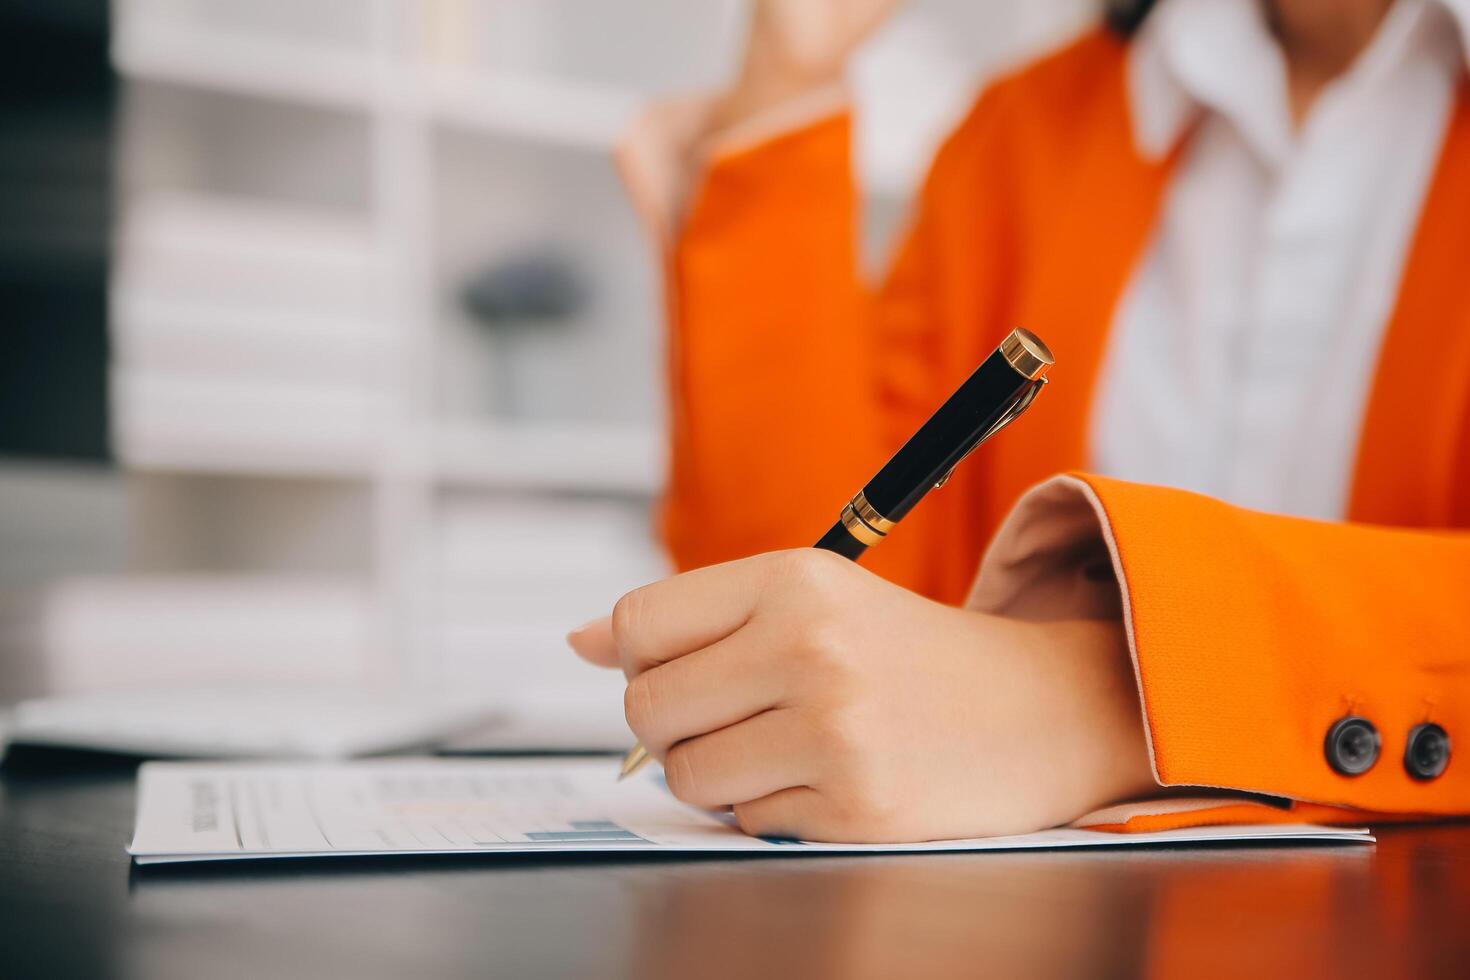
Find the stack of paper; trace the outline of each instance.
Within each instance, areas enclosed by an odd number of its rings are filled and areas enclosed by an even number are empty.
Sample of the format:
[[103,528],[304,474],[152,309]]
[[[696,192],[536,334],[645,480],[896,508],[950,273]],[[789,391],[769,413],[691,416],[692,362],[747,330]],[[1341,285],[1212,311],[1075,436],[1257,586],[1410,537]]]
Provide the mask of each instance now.
[[362,221],[308,208],[201,195],[159,192],[133,202],[124,215],[119,237],[119,260],[110,295],[115,362],[112,382],[114,438],[120,458],[131,465],[247,472],[334,473],[361,471],[370,460],[390,352],[382,315],[381,266],[369,227]]
[[353,687],[266,687],[234,686],[226,688],[159,688],[23,701],[15,710],[8,738],[16,743],[119,752],[148,756],[231,758],[295,758],[332,759],[430,747],[463,731],[483,727],[501,713],[493,701],[477,692]]
[[367,588],[331,577],[282,575],[117,575],[68,577],[49,584],[27,608],[15,610],[17,628],[26,628],[43,657],[47,693],[146,691],[184,686],[286,685],[346,685],[362,679],[364,650],[369,649],[371,622]]
[[618,783],[615,759],[585,760],[409,760],[317,766],[220,765],[153,763],[140,768],[137,825],[129,851],[140,864],[238,859],[403,854],[461,854],[602,851],[812,853],[966,851],[1238,841],[1304,841],[1372,842],[1366,831],[1309,826],[1233,826],[1126,835],[1067,829],[1011,837],[884,845],[810,843],[750,837],[738,831],[727,814],[706,812],[680,803],[668,793],[657,773]]

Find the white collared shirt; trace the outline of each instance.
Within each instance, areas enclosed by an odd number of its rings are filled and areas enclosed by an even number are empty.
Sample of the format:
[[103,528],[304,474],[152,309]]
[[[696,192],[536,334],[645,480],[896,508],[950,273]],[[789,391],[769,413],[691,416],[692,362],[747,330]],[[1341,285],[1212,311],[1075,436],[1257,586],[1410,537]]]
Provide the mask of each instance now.
[[1103,474],[1197,491],[1256,509],[1329,519],[1345,516],[1360,429],[1377,358],[1429,183],[1436,166],[1470,41],[1470,0],[1398,0],[1355,65],[1323,91],[1299,128],[1290,119],[1284,63],[1257,3],[1249,0],[1163,0],[1130,48],[1129,81],[1136,143],[1148,157],[1161,158],[1195,126],[1173,177],[1150,244],[1118,306],[1092,417],[1091,466]]

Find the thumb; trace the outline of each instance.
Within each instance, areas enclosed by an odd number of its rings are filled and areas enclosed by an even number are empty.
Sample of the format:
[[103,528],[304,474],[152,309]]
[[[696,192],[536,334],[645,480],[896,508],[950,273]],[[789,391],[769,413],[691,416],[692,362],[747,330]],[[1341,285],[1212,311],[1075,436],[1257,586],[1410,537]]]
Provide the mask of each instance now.
[[611,621],[611,617],[605,616],[593,620],[570,632],[567,636],[568,645],[581,657],[589,662],[602,667],[620,667],[619,653],[613,637]]

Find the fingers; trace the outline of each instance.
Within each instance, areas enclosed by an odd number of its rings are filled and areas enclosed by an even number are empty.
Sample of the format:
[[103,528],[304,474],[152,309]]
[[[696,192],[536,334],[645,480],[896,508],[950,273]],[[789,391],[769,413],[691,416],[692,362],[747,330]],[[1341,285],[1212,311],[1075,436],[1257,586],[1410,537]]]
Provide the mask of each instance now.
[[647,669],[708,646],[738,630],[748,620],[771,573],[772,556],[764,555],[696,570],[631,591],[614,606],[611,627],[625,674],[631,679]]
[[786,675],[776,660],[781,647],[769,629],[752,624],[704,649],[644,671],[630,680],[625,693],[625,712],[629,727],[656,758],[663,759],[670,746],[678,742],[723,729],[780,705]]
[[792,786],[747,802],[734,805],[734,814],[742,831],[752,836],[786,838],[802,840],[823,840],[825,803],[816,790],[806,786]]
[[809,768],[816,762],[802,746],[804,728],[792,709],[774,709],[723,729],[676,744],[667,754],[664,763],[665,778],[671,792],[681,800],[707,809],[764,798],[790,787],[803,785],[810,776]]
[[607,667],[618,667],[620,663],[617,645],[613,637],[611,617],[603,617],[591,621],[572,631],[566,637],[569,646],[583,659],[598,666]]

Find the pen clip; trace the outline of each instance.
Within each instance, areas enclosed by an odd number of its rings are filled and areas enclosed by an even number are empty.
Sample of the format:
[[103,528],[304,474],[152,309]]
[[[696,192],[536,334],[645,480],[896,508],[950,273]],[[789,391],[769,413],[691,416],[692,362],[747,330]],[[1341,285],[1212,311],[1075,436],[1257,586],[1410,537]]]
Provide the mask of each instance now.
[[958,465],[981,444],[1012,422],[1025,411],[1048,380],[1045,376],[1041,376],[1018,394],[995,421],[983,432],[979,438],[934,485],[934,489],[939,489],[950,479]]

